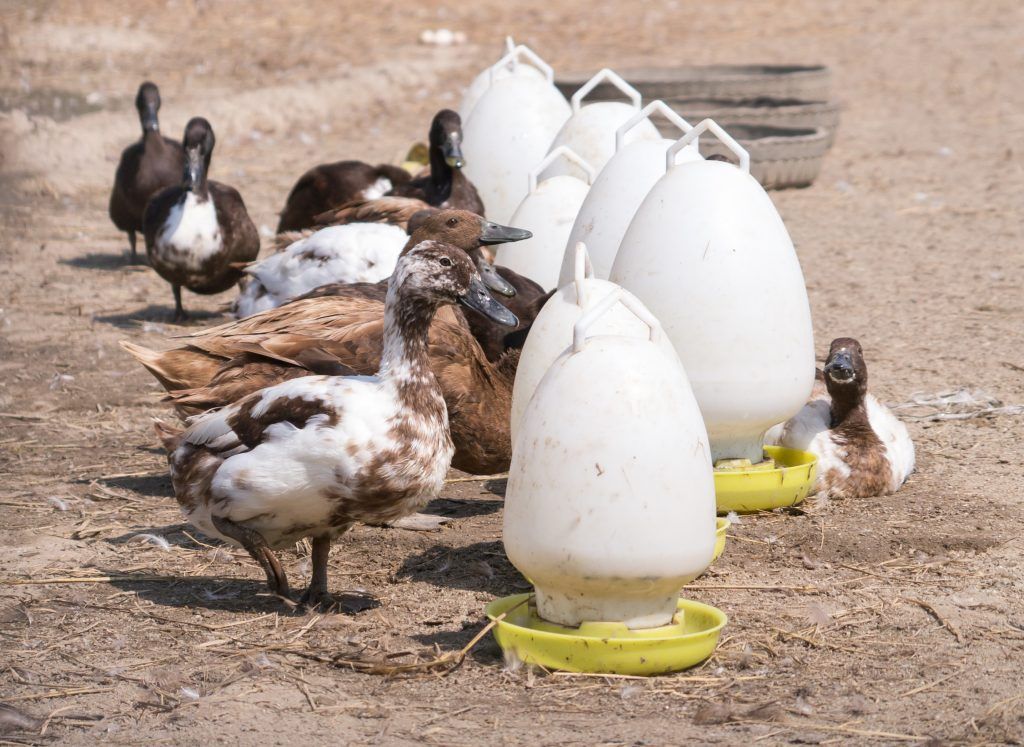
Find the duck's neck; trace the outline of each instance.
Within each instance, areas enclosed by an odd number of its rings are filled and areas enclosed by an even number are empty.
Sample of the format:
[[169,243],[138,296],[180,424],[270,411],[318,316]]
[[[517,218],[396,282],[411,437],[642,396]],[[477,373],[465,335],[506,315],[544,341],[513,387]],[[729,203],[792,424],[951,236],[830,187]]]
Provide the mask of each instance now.
[[455,171],[447,162],[440,147],[436,146],[430,149],[430,184],[433,194],[431,204],[439,204],[449,198],[451,194]]
[[430,325],[437,308],[435,303],[412,293],[403,292],[402,285],[404,279],[397,271],[389,284],[385,307],[383,349],[378,377],[395,383],[401,392],[409,396],[424,388],[436,388],[437,384],[429,365],[428,340]]
[[854,430],[865,428],[871,429],[862,392],[855,390],[848,391],[845,389],[835,390],[829,392],[832,399],[831,414],[831,425],[833,429]]

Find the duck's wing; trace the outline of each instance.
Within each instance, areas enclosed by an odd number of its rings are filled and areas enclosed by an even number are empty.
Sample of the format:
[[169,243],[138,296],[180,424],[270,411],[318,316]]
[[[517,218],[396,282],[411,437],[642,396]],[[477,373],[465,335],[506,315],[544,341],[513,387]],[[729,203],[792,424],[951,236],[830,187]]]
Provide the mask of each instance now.
[[892,472],[890,490],[895,492],[915,469],[916,457],[914,444],[904,423],[898,419],[892,411],[869,393],[864,400],[870,426],[885,447]]
[[416,213],[422,210],[431,210],[435,209],[423,200],[415,197],[389,196],[373,199],[352,201],[316,216],[315,221],[322,225],[336,225],[354,223],[383,223],[398,226],[403,230],[407,229],[409,219]]

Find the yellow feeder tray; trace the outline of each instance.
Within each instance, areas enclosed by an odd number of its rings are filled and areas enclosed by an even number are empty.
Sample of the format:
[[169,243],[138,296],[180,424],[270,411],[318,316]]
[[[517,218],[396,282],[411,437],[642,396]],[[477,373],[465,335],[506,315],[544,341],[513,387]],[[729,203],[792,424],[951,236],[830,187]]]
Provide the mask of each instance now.
[[815,483],[817,476],[817,460],[815,454],[779,446],[764,446],[765,453],[774,463],[722,469],[716,467],[714,475],[717,509],[718,513],[765,511],[781,507],[796,505],[804,500]]
[[624,623],[606,622],[583,623],[579,628],[570,628],[547,622],[538,616],[530,594],[519,594],[494,600],[484,610],[492,621],[507,612],[506,617],[496,623],[493,633],[501,649],[512,652],[524,663],[571,672],[634,675],[654,675],[671,673],[693,667],[708,658],[717,646],[721,630],[727,624],[727,616],[716,607],[680,598],[674,623],[662,627],[631,631]]
[[712,562],[718,559],[722,554],[725,548],[727,533],[728,528],[732,525],[728,519],[720,517],[716,519],[716,537],[713,557]]

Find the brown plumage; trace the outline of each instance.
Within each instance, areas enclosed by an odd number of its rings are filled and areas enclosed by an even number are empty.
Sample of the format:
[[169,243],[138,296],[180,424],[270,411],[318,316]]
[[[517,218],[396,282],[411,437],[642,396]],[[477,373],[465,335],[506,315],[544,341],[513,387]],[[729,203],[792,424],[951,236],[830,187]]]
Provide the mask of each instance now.
[[345,161],[317,166],[305,173],[291,190],[281,214],[277,232],[300,230],[323,222],[319,217],[349,203],[368,201],[385,196],[398,196],[418,199],[433,207],[463,209],[484,215],[484,207],[475,188],[461,172],[463,161],[461,150],[461,121],[457,113],[446,109],[438,112],[432,120],[429,138],[430,172],[413,178],[402,168],[385,164],[372,166],[359,161]]
[[[372,374],[379,366],[384,327],[383,301],[362,297],[357,291],[347,296],[337,295],[301,300],[185,337],[183,346],[159,353],[124,341],[120,344],[154,375],[169,392],[167,397],[182,417],[229,404],[250,393],[285,380],[312,374]],[[510,350],[495,365],[487,360],[463,319],[448,308],[441,309],[430,326],[428,354],[431,368],[440,385],[448,409],[451,432],[456,449],[451,465],[473,474],[490,474],[507,470],[511,454],[509,426],[512,387],[519,350]]]
[[143,231],[143,216],[149,198],[161,189],[180,183],[184,168],[184,154],[181,144],[161,135],[159,129],[158,113],[161,103],[157,85],[147,81],[140,86],[135,103],[142,129],[142,138],[122,152],[109,201],[109,216],[116,227],[128,234],[131,250],[131,262],[137,262],[136,233]]
[[223,292],[235,284],[241,276],[240,264],[254,260],[259,253],[259,236],[240,195],[233,187],[206,178],[215,141],[209,121],[194,117],[186,126],[183,145],[187,165],[183,184],[167,188],[156,194],[147,205],[143,221],[148,257],[156,272],[172,285],[175,301],[175,319],[186,318],[181,301],[181,287],[200,294],[213,294]]
[[409,221],[419,213],[432,213],[439,210],[421,199],[412,197],[385,196],[376,199],[354,200],[315,216],[315,221],[319,226],[340,225],[352,223],[384,223],[397,226],[409,232]]
[[410,181],[411,175],[400,167],[387,164],[371,165],[360,161],[348,160],[314,166],[302,175],[291,190],[281,213],[277,231],[281,232],[298,230],[315,226],[315,216],[350,201],[382,196],[395,186]]

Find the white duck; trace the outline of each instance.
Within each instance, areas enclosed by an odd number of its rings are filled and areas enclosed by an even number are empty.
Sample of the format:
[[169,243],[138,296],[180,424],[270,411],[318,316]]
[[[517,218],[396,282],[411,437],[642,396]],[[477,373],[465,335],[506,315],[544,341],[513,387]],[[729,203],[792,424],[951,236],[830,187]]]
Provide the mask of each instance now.
[[399,256],[406,250],[423,240],[435,240],[461,249],[474,259],[485,285],[505,296],[515,296],[516,290],[485,258],[482,251],[485,246],[528,239],[532,234],[528,231],[493,223],[470,211],[431,209],[417,212],[408,222],[406,231],[394,225],[378,223],[353,223],[325,228],[295,242],[282,251],[248,267],[248,282],[232,306],[235,316],[242,318],[279,306],[290,300],[326,285],[382,282],[392,274]]
[[402,228],[384,223],[351,223],[327,227],[293,242],[281,251],[246,267],[247,282],[234,303],[232,311],[237,317],[242,318],[280,305],[288,300],[327,283],[377,282],[391,276],[398,258],[409,237]]
[[892,493],[899,489],[913,471],[915,464],[914,446],[904,424],[886,407],[867,391],[867,369],[860,343],[852,338],[838,338],[832,341],[823,374],[819,372],[809,401],[798,414],[785,423],[773,427],[766,436],[766,443],[813,452],[818,458],[818,475],[816,491],[832,498],[860,498]]
[[170,471],[177,499],[189,521],[204,533],[242,546],[263,566],[271,591],[286,597],[289,592],[287,578],[273,550],[312,537],[312,581],[299,604],[316,604],[327,597],[327,562],[331,541],[357,522],[380,524],[414,513],[440,492],[454,449],[450,438],[446,405],[428,360],[428,329],[439,306],[460,302],[507,326],[517,324],[514,315],[491,298],[466,252],[429,239],[418,244],[401,258],[389,283],[385,305],[384,339],[380,368],[375,376],[304,376],[259,391],[229,406],[198,416],[182,434],[157,429],[169,452]]

